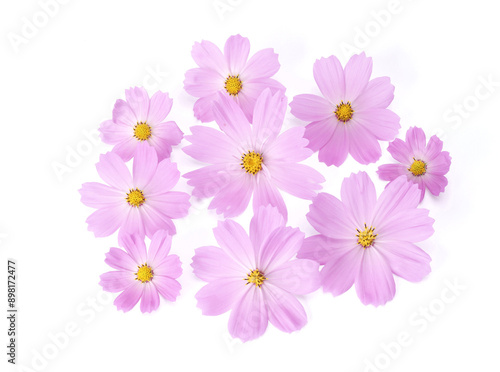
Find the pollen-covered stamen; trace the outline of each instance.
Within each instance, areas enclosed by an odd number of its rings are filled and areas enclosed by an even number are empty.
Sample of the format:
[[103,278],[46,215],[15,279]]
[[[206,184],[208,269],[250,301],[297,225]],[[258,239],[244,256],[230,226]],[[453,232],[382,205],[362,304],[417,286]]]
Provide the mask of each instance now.
[[137,188],[133,189],[131,189],[127,195],[126,200],[129,205],[133,207],[139,207],[145,203],[146,199],[143,192],[143,191]]
[[255,284],[255,286],[260,288],[264,282],[267,279],[264,274],[260,270],[256,269],[252,271],[251,271],[244,280],[247,281],[246,285],[251,284],[249,283]]
[[426,172],[427,167],[426,163],[421,160],[420,160],[413,158],[414,161],[408,170],[409,171],[415,176],[420,176],[425,174]]
[[338,120],[344,122],[344,123],[349,121],[353,116],[354,111],[351,106],[351,102],[344,103],[342,100],[341,103],[336,106],[335,114]]
[[142,283],[146,283],[152,280],[154,273],[151,267],[146,264],[148,263],[146,263],[139,266],[137,266],[139,270],[135,273],[136,277],[135,280],[141,281]]
[[262,168],[263,158],[261,154],[253,151],[248,151],[248,153],[243,154],[241,160],[242,158],[242,162],[240,164],[244,170],[248,173],[254,174],[254,175],[259,172]]
[[230,95],[235,96],[241,91],[243,85],[241,80],[238,75],[234,76],[235,75],[230,75],[226,80],[224,86],[226,90]]
[[142,141],[148,140],[151,136],[151,128],[147,123],[143,122],[138,122],[134,127],[134,136],[137,140]]
[[374,232],[375,228],[370,226],[370,228],[368,228],[366,222],[364,225],[364,229],[365,230],[361,231],[358,229],[356,229],[358,233],[356,236],[358,239],[357,238],[357,243],[365,248],[365,249],[373,244],[378,234],[374,234]]

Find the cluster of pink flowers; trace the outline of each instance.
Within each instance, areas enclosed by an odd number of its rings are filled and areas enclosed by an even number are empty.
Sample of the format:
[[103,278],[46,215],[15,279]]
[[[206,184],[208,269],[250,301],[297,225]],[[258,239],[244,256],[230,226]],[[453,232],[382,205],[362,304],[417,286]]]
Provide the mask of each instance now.
[[[290,104],[292,114],[306,124],[281,131],[288,105],[284,86],[273,78],[280,68],[277,54],[271,49],[264,49],[251,56],[249,40],[236,34],[227,40],[223,52],[209,40],[194,44],[191,54],[198,67],[187,71],[184,83],[185,91],[196,98],[193,115],[203,123],[215,121],[219,129],[204,125],[192,126],[186,139],[190,144],[182,148],[187,155],[207,165],[184,175],[196,198],[212,198],[209,207],[225,218],[212,231],[219,246],[206,246],[195,249],[192,265],[194,275],[207,283],[195,296],[203,315],[218,315],[230,311],[228,328],[231,335],[244,341],[255,339],[264,333],[269,322],[282,331],[289,332],[301,329],[307,322],[306,312],[297,297],[311,293],[320,288],[336,296],[348,291],[353,285],[362,304],[380,306],[395,296],[395,275],[412,282],[419,282],[431,271],[429,255],[415,244],[433,235],[433,221],[428,210],[419,207],[427,189],[435,196],[444,191],[451,162],[448,152],[442,151],[443,143],[434,135],[427,142],[424,130],[414,127],[408,128],[405,141],[396,138],[400,129],[400,118],[388,108],[394,97],[394,87],[387,76],[371,79],[372,59],[363,54],[353,55],[344,67],[334,55],[314,62],[313,74],[321,95],[303,94],[295,96]],[[115,270],[101,275],[101,285],[105,291],[120,292],[115,301],[117,308],[127,312],[141,300],[140,311],[150,312],[158,308],[161,297],[174,302],[181,288],[177,279],[182,271],[179,257],[169,254],[176,228],[172,220],[188,215],[190,194],[174,190],[181,174],[170,158],[173,146],[180,144],[183,134],[174,121],[165,121],[173,103],[167,94],[158,91],[150,99],[144,88],[131,88],[125,92],[126,100],[117,100],[111,118],[100,126],[102,141],[115,146],[95,166],[105,184],[86,182],[80,191],[82,203],[97,210],[87,218],[88,227],[97,237],[108,236],[118,230],[118,243],[123,249],[111,248],[104,261]],[[342,181],[340,198],[321,191],[325,179],[316,169],[300,163],[317,151],[319,162],[340,167],[349,154],[360,164],[374,163],[382,156],[381,141],[390,142],[387,150],[398,163],[381,165],[377,172],[380,179],[389,182],[378,198],[373,181],[365,172],[353,173]],[[311,201],[307,219],[318,234],[306,238],[300,229],[286,226],[288,214],[282,192]],[[246,210],[252,199],[253,216],[248,232],[232,219]],[[132,174],[126,164],[133,158]],[[146,236],[151,241],[148,251],[145,242]]]

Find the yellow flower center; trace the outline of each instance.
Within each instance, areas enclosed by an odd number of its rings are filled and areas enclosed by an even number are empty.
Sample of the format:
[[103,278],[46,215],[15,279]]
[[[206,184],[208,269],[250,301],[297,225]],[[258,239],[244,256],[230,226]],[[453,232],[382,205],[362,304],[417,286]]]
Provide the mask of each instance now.
[[347,122],[352,118],[354,111],[351,106],[351,102],[344,103],[342,100],[341,103],[336,106],[335,114],[338,120],[343,122]]
[[242,82],[239,77],[239,75],[234,76],[230,75],[226,80],[224,86],[226,90],[230,95],[235,96],[241,91],[242,87]]
[[356,229],[358,233],[356,236],[358,239],[357,238],[357,243],[362,246],[366,249],[368,247],[372,245],[378,235],[379,234],[374,234],[374,232],[375,228],[373,227],[368,228],[365,222],[364,226],[364,230],[362,232],[358,229]]
[[142,282],[142,283],[146,283],[152,280],[154,274],[152,268],[145,263],[144,265],[138,266],[138,270],[135,274],[136,276],[135,280],[138,280]]
[[257,269],[256,269],[252,271],[251,271],[244,280],[248,281],[247,282],[246,285],[251,284],[249,283],[255,284],[255,286],[260,288],[265,280],[267,279],[262,272]]
[[254,174],[254,175],[259,172],[262,168],[263,158],[261,154],[253,151],[248,151],[248,153],[242,155],[242,163],[240,163],[243,169],[248,173]]
[[421,160],[416,160],[414,157],[413,159],[414,161],[408,170],[415,176],[420,176],[425,174],[426,172],[426,164]]
[[151,128],[147,123],[139,122],[135,125],[134,130],[134,136],[137,140],[142,141],[148,140],[151,136]]
[[136,188],[137,189],[131,189],[127,195],[126,199],[127,203],[133,207],[138,207],[144,204],[144,203],[146,199],[143,193],[143,191]]

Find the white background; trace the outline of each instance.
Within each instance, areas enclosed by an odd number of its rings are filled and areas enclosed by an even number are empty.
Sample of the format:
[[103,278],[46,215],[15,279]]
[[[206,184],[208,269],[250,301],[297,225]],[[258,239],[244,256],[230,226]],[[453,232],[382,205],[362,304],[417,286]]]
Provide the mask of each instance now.
[[[279,1],[251,0],[155,1],[151,0],[69,1],[45,17],[39,1],[2,2],[0,8],[1,48],[0,221],[0,307],[1,371],[18,370],[7,364],[6,275],[8,257],[18,261],[18,363],[23,371],[199,371],[376,371],[370,364],[381,371],[499,371],[498,264],[498,158],[500,67],[498,11],[491,0],[461,1],[387,1]],[[227,330],[228,313],[218,317],[203,317],[193,296],[204,284],[193,276],[190,264],[194,248],[215,243],[211,230],[220,218],[206,210],[209,201],[194,201],[188,217],[175,221],[178,231],[172,250],[183,260],[182,292],[176,303],[162,302],[158,311],[144,315],[136,308],[126,314],[117,311],[98,285],[99,275],[110,269],[102,262],[109,247],[116,245],[116,236],[97,239],[88,231],[84,220],[93,210],[82,205],[77,190],[86,181],[100,181],[93,165],[110,146],[100,143],[86,147],[84,131],[96,130],[101,121],[110,118],[113,105],[129,86],[145,85],[151,94],[159,89],[169,92],[175,101],[169,118],[176,121],[185,134],[197,122],[191,111],[195,100],[182,90],[185,70],[196,67],[189,53],[194,42],[208,39],[222,47],[228,36],[238,33],[251,39],[251,53],[272,46],[279,55],[282,67],[275,77],[286,86],[289,100],[298,93],[318,93],[311,72],[315,59],[336,54],[344,65],[350,56],[345,44],[364,50],[374,59],[373,76],[390,76],[397,90],[391,108],[401,117],[401,139],[409,126],[420,126],[429,134],[439,133],[453,159],[446,193],[437,198],[427,195],[423,203],[435,220],[435,235],[419,245],[433,257],[431,275],[416,285],[396,278],[396,298],[384,307],[362,306],[353,289],[337,298],[319,291],[301,299],[309,316],[309,324],[299,332],[284,334],[270,326],[263,338],[244,344],[230,339]],[[352,172],[367,170],[380,193],[385,184],[375,176],[378,165],[393,161],[386,151],[378,163],[363,167],[350,158],[339,169],[318,163],[316,154],[306,162],[325,174],[324,190],[339,197],[341,180]],[[315,234],[305,219],[309,202],[286,196],[290,225],[299,227],[308,235]],[[171,155],[183,173],[201,166],[180,151],[185,141]],[[288,113],[284,128],[305,124]],[[53,165],[66,164],[71,169],[58,178]],[[236,219],[248,229],[249,212]],[[11,41],[15,34],[26,39],[16,48]],[[26,20],[37,23],[36,30],[23,30]],[[68,160],[70,152],[79,150],[84,156]],[[460,287],[455,295],[447,289],[455,281]],[[228,5],[225,12],[215,10],[216,3]],[[395,344],[401,336],[407,339],[401,347]],[[184,180],[178,189],[190,191]],[[497,85],[484,86],[489,78]],[[62,336],[68,327],[72,336]],[[58,336],[59,346],[50,338]]]

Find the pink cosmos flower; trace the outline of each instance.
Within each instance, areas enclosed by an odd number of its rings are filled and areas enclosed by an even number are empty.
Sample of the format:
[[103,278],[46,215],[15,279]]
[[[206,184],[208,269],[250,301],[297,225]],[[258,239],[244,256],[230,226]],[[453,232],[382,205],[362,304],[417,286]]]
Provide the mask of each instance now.
[[204,122],[214,121],[214,115],[212,111],[214,101],[218,98],[216,93],[221,92],[230,97],[240,106],[247,118],[251,123],[253,110],[257,98],[264,89],[269,88],[274,92],[285,91],[285,87],[275,80],[270,78],[279,70],[278,56],[271,48],[261,50],[248,59],[250,48],[249,40],[239,35],[230,37],[226,42],[223,54],[216,45],[208,41],[193,44],[192,56],[199,67],[187,71],[185,76],[184,87],[189,94],[195,97],[199,97],[194,106],[195,117]]
[[315,261],[304,259],[293,259],[303,242],[304,234],[297,228],[285,227],[285,221],[275,207],[260,207],[251,221],[249,237],[240,225],[231,220],[220,222],[214,230],[214,235],[220,247],[208,246],[196,249],[192,265],[195,275],[208,283],[195,296],[204,315],[219,315],[231,310],[229,321],[229,332],[231,336],[246,341],[259,337],[265,332],[269,320],[276,328],[287,333],[300,329],[307,323],[307,317],[303,307],[295,296],[311,293],[319,288],[319,266]]
[[112,248],[106,255],[105,263],[118,271],[106,272],[100,276],[100,284],[106,292],[123,292],[113,301],[117,308],[126,312],[132,309],[141,298],[140,310],[144,313],[150,313],[158,308],[160,300],[159,295],[170,301],[175,301],[182,287],[176,279],[182,274],[181,263],[177,255],[169,255],[172,238],[167,231],[159,230],[154,234],[148,252],[142,238],[137,235],[123,235],[120,244],[126,249]]
[[366,173],[361,172],[344,179],[341,189],[341,201],[328,193],[321,193],[313,200],[306,218],[320,234],[306,239],[297,257],[313,259],[324,265],[320,274],[324,291],[330,292],[335,296],[342,294],[355,284],[357,294],[363,304],[382,305],[393,298],[395,294],[394,274],[412,282],[420,282],[430,271],[430,256],[414,244],[430,237],[433,233],[433,219],[428,216],[428,210],[418,208],[420,193],[417,186],[402,176],[387,186],[378,199],[372,182]]
[[334,56],[317,60],[313,67],[314,78],[321,92],[324,97],[311,94],[302,94],[294,97],[290,105],[292,114],[302,120],[311,122],[306,126],[305,136],[309,141],[308,147],[315,151],[319,151],[319,160],[329,166],[333,164],[338,167],[346,160],[348,152],[358,163],[367,164],[377,161],[381,155],[381,149],[378,141],[390,141],[394,139],[400,128],[399,117],[387,108],[393,99],[394,86],[390,82],[389,77],[380,77],[370,80],[372,69],[372,60],[363,53],[359,55],[353,55],[343,69],[338,59]]
[[449,170],[451,163],[451,157],[447,151],[442,151],[443,143],[436,135],[432,136],[426,146],[426,137],[424,132],[421,128],[411,127],[406,134],[406,142],[400,139],[396,139],[388,145],[388,150],[394,159],[400,162],[400,164],[386,164],[379,167],[377,172],[381,180],[392,181],[401,175],[405,175],[409,181],[417,184],[421,192],[420,201],[424,198],[426,187],[434,195],[436,196],[443,192],[448,182],[445,176]]
[[117,154],[126,162],[131,159],[138,144],[142,142],[148,142],[156,151],[160,161],[171,156],[172,146],[179,144],[182,139],[183,134],[174,121],[164,121],[172,106],[172,101],[167,94],[160,91],[156,92],[150,99],[146,90],[140,86],[125,91],[126,101],[120,99],[116,101],[111,120],[104,121],[100,127],[102,141],[108,144],[115,145],[112,151]]
[[286,98],[280,91],[273,95],[267,88],[257,100],[253,115],[253,126],[249,123],[240,107],[231,99],[219,92],[219,101],[214,103],[215,119],[222,131],[204,126],[195,126],[191,128],[193,135],[185,137],[191,144],[183,149],[187,154],[200,161],[212,164],[183,175],[189,179],[188,184],[194,187],[193,195],[197,197],[214,197],[209,207],[219,213],[223,213],[226,218],[240,215],[246,208],[252,195],[254,211],[260,206],[269,204],[278,208],[286,220],[287,210],[278,188],[300,198],[312,199],[324,180],[323,176],[311,167],[296,163],[309,157],[313,153],[306,146],[308,141],[303,138],[304,128],[292,128],[279,135],[286,109]]
[[170,191],[177,183],[180,177],[176,164],[167,159],[158,163],[156,151],[146,143],[138,144],[133,163],[133,177],[122,159],[115,153],[109,152],[100,156],[100,161],[95,165],[101,178],[109,185],[94,182],[84,183],[80,191],[82,203],[97,210],[88,217],[87,221],[89,230],[94,232],[96,237],[109,236],[119,228],[121,233],[145,235],[152,237],[155,232],[161,229],[167,230],[172,236],[176,231],[172,219],[186,216],[190,205],[189,200],[190,196],[183,192]]

